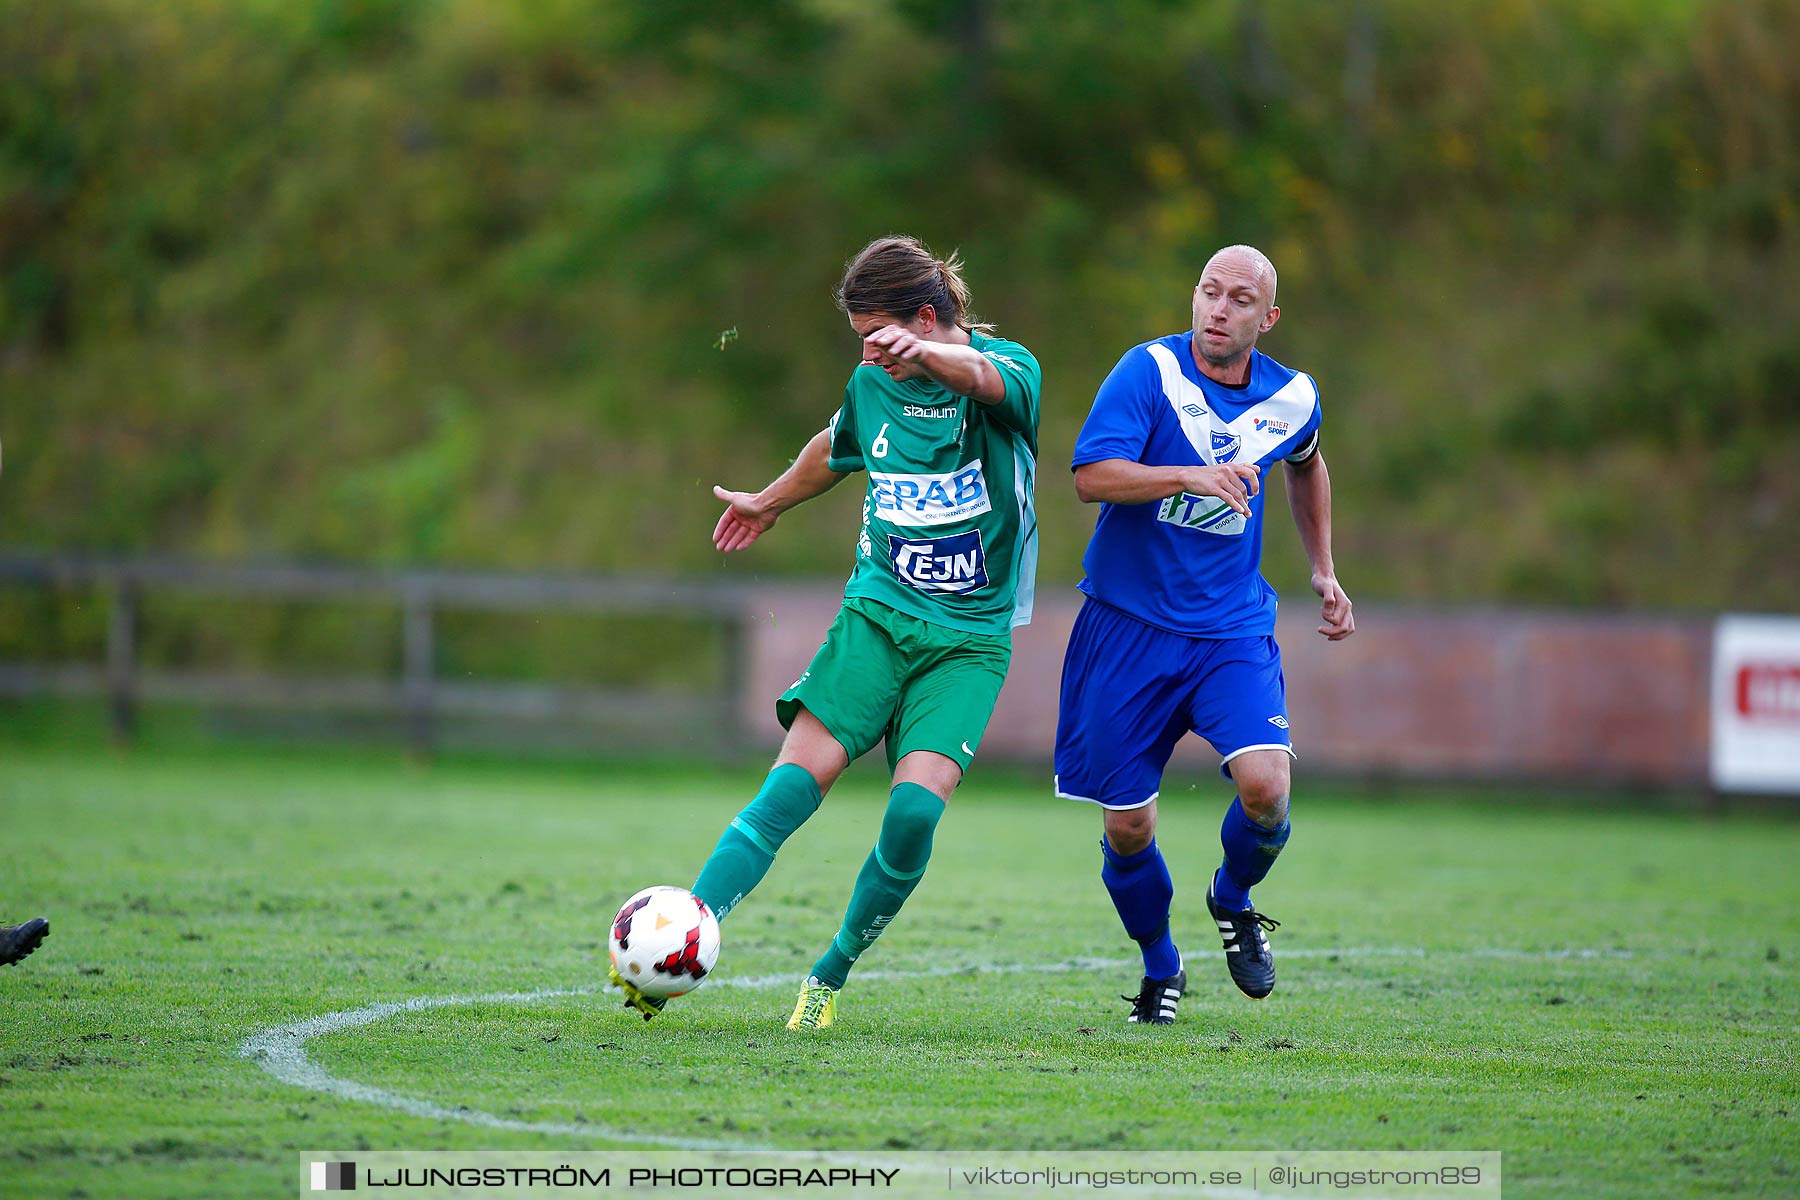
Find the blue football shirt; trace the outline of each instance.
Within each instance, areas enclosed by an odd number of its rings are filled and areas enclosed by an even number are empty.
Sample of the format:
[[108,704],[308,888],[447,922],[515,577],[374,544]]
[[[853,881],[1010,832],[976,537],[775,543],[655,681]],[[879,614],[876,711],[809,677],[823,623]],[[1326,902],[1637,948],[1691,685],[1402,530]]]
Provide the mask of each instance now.
[[[1315,381],[1253,349],[1247,383],[1234,389],[1200,374],[1191,350],[1191,330],[1136,346],[1125,354],[1102,384],[1076,443],[1073,467],[1114,458],[1156,466],[1197,466],[1239,462],[1261,466],[1264,484],[1274,463],[1303,460],[1316,451],[1321,415]],[[1104,504],[1083,560],[1082,592],[1149,624],[1188,636],[1217,638],[1272,635],[1278,597],[1259,571],[1266,487],[1250,499],[1247,520],[1216,497],[1187,495],[1136,505]]]

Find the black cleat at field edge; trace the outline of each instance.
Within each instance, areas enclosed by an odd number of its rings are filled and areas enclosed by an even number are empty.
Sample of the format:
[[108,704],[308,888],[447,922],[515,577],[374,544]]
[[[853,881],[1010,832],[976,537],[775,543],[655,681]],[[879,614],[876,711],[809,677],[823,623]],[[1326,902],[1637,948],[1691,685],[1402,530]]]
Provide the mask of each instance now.
[[46,918],[39,917],[15,926],[0,927],[0,965],[10,965],[18,962],[28,956],[39,947],[49,933],[49,923]]

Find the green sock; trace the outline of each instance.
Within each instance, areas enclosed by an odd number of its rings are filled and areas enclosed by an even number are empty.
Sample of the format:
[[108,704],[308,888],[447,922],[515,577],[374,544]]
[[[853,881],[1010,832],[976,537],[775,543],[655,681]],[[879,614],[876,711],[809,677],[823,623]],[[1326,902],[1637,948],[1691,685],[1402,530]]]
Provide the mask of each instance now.
[[903,783],[893,787],[876,846],[859,872],[840,932],[812,970],[813,977],[833,988],[842,988],[855,961],[891,923],[924,874],[931,851],[934,830],[947,805],[923,785]]
[[756,797],[734,817],[722,834],[691,890],[722,920],[763,879],[782,843],[819,808],[823,798],[815,780],[804,767],[790,763],[776,766],[766,778]]

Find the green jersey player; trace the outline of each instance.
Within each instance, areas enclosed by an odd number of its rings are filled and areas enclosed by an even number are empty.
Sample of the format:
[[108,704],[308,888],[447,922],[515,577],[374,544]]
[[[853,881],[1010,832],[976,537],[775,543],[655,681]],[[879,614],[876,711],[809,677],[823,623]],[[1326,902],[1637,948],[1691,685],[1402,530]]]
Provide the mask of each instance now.
[[[807,670],[777,701],[777,714],[788,734],[758,796],[730,821],[692,889],[721,920],[757,885],[784,841],[812,814],[848,763],[884,742],[893,785],[879,836],[855,883],[842,926],[802,987],[788,1029],[817,1029],[833,1023],[837,997],[855,961],[891,923],[927,868],[935,827],[979,746],[1011,658],[1010,629],[1030,620],[1037,544],[1033,501],[1040,387],[1039,364],[1022,345],[998,338],[973,318],[957,260],[939,261],[916,239],[890,236],[866,246],[847,266],[836,299],[862,344],[862,362],[850,375],[839,410],[784,474],[757,494],[714,489],[727,507],[712,535],[720,552],[741,551],[773,526],[782,512],[831,488],[851,471],[867,471],[861,526],[844,604]],[[628,1001],[649,1019],[664,1002],[639,994],[615,975]]]

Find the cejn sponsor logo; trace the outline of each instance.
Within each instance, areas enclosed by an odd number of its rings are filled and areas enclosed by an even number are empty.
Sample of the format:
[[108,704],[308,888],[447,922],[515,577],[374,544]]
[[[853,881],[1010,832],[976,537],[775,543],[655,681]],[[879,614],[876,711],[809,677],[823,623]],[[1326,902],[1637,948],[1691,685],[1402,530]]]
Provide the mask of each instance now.
[[992,511],[991,498],[984,479],[981,461],[977,459],[953,472],[938,474],[906,474],[870,473],[870,498],[874,504],[874,516],[892,525],[913,527],[934,526],[962,521]]
[[913,539],[889,535],[889,555],[896,577],[903,583],[923,591],[960,595],[974,592],[988,583],[984,549],[979,529],[936,539]]
[[1736,677],[1736,706],[1738,714],[1746,719],[1785,724],[1800,724],[1800,663],[1764,663],[1747,663],[1739,667]]
[[1162,500],[1158,510],[1157,520],[1182,527],[1222,536],[1237,536],[1247,528],[1247,521],[1224,501],[1215,497],[1184,494]]

